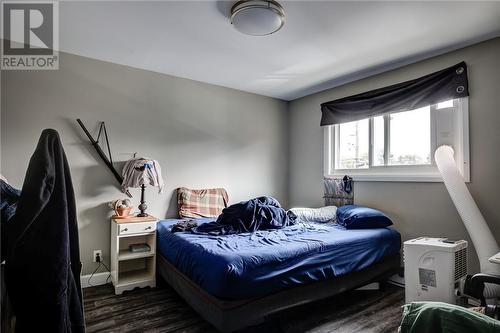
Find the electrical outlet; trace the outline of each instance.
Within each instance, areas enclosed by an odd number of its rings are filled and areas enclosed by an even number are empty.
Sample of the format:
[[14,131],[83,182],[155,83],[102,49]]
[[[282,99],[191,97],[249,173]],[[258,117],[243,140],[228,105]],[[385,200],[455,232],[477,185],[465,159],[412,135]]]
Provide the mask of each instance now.
[[98,257],[99,255],[101,262],[103,258],[102,255],[102,250],[94,250],[93,253],[93,262],[97,262],[96,257],[97,259],[97,255]]

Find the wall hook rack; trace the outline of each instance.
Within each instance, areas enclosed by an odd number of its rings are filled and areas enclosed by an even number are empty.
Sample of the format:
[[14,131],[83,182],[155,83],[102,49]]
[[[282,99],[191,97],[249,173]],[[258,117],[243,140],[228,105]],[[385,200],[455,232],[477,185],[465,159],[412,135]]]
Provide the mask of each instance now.
[[[108,137],[106,127],[104,122],[100,123],[99,131],[98,135],[97,140],[94,139],[80,119],[76,119],[78,123],[88,138],[100,157],[113,174],[115,178],[119,183],[121,185],[123,181],[123,178],[114,167],[113,165],[111,151]],[[109,159],[102,149],[99,144],[99,140],[102,133],[104,133],[104,137],[109,155]],[[131,193],[127,189],[126,194],[130,197],[132,197]]]

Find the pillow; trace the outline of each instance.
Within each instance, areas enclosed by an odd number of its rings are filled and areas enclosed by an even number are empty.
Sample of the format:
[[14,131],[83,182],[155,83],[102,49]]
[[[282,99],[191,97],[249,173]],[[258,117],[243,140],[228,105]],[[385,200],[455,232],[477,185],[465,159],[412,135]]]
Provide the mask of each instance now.
[[375,209],[354,205],[347,205],[337,208],[337,223],[343,226],[347,229],[360,229],[381,228],[389,226],[393,224],[391,220],[387,216],[381,212]]
[[179,217],[185,218],[216,217],[221,214],[222,210],[228,206],[228,195],[225,189],[221,188],[207,189],[195,190],[182,187],[177,189],[177,194]]
[[336,216],[337,206],[324,206],[326,207],[314,208],[291,208],[289,211],[295,215],[299,221],[306,222],[316,222],[320,223],[335,222]]

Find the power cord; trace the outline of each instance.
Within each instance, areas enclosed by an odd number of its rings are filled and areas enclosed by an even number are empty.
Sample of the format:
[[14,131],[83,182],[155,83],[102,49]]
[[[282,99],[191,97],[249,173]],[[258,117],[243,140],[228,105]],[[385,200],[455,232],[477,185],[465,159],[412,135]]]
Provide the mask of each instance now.
[[109,274],[106,280],[106,284],[108,283],[111,276],[111,272],[109,268],[101,259],[100,255],[98,253],[96,256],[96,262],[99,264],[90,276],[88,280],[88,285],[91,286],[95,286],[90,283],[91,280],[92,278],[102,265],[109,273]]

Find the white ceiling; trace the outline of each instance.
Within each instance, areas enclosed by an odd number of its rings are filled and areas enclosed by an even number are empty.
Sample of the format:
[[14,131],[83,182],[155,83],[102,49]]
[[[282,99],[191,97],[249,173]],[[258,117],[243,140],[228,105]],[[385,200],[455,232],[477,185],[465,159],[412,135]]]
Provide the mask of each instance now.
[[238,32],[229,24],[228,13],[233,2],[224,1],[106,2],[84,2],[60,2],[60,47],[62,51],[134,67],[229,87],[285,100],[290,100],[372,74],[500,35],[500,2],[393,2],[281,1],[285,9],[286,21],[284,28],[273,35],[261,37],[246,36]]

